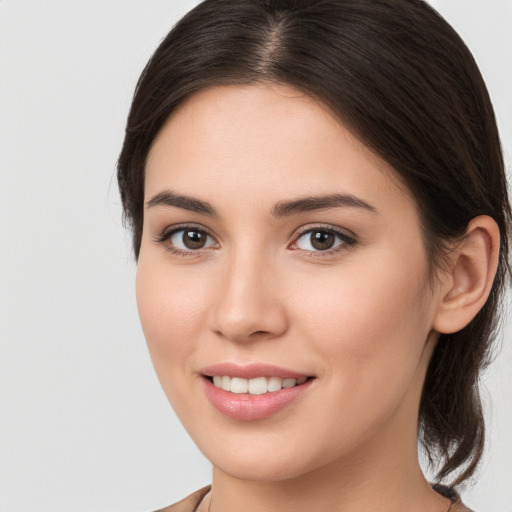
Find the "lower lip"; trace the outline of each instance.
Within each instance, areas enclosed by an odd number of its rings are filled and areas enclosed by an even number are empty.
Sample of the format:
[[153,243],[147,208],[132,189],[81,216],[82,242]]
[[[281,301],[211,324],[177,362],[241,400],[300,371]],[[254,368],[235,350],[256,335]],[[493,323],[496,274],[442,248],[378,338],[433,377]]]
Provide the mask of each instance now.
[[216,387],[213,384],[209,379],[203,378],[206,396],[217,410],[226,416],[241,421],[252,421],[265,419],[277,413],[293,402],[297,400],[307,392],[311,385],[313,379],[309,380],[302,384],[291,388],[284,388],[278,391],[265,393],[260,395],[240,394],[232,393]]

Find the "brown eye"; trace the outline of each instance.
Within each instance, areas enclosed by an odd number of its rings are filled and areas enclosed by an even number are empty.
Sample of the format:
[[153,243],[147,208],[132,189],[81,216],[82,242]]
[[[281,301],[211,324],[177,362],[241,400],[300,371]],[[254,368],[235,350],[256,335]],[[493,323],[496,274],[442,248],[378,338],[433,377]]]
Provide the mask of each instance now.
[[205,233],[195,230],[184,230],[183,234],[182,239],[184,246],[190,249],[198,249],[203,248],[206,243],[207,237]]
[[310,242],[312,247],[317,250],[321,251],[330,249],[333,247],[336,240],[334,233],[325,231],[314,231],[310,233]]
[[326,252],[340,248],[354,245],[356,242],[355,238],[341,231],[334,229],[325,229],[317,228],[304,231],[297,239],[292,248],[312,252]]
[[186,252],[210,248],[216,246],[216,243],[214,239],[204,231],[194,228],[183,228],[175,231],[169,236],[167,238],[167,243],[175,249]]

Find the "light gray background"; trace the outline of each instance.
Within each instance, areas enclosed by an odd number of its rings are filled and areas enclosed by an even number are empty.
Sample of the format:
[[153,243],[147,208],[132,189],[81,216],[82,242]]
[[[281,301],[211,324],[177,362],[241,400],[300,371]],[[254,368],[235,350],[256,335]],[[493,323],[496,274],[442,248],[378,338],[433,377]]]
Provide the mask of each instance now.
[[[134,84],[147,59],[174,22],[197,2],[177,0],[0,0],[0,512],[143,511],[170,504],[209,481],[209,465],[198,452],[171,411],[155,378],[138,321],[134,296],[135,267],[131,257],[129,237],[123,230],[114,172]],[[437,0],[431,2],[459,30],[478,60],[495,104],[509,168],[512,151],[512,0]],[[469,505],[483,512],[512,512],[512,330],[510,324],[505,330],[503,350],[485,380],[488,389],[489,447],[477,483],[463,495]]]

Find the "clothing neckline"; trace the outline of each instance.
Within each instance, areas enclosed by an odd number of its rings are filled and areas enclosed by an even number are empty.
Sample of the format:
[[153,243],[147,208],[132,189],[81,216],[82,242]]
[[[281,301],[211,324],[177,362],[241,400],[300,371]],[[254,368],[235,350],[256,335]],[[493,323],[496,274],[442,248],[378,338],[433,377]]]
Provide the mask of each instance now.
[[[160,510],[156,512],[196,512],[205,497],[211,490],[211,485],[208,485],[193,493],[180,502]],[[442,496],[447,498],[452,502],[447,512],[472,512],[468,508],[464,506],[458,493],[454,490],[448,487],[437,484],[432,485],[433,490]]]

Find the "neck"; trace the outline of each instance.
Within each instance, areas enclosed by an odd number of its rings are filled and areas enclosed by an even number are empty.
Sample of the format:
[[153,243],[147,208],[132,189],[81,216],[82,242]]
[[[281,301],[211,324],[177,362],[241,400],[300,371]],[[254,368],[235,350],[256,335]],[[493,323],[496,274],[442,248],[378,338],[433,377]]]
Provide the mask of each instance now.
[[401,450],[399,458],[390,454],[382,453],[376,457],[374,452],[371,460],[366,460],[358,455],[357,459],[337,461],[297,477],[282,481],[255,481],[241,480],[228,475],[218,468],[213,469],[213,486],[209,504],[209,512],[233,512],[243,510],[247,512],[268,512],[268,510],[278,510],[282,512],[311,512],[311,510],[322,510],[350,512],[372,511],[385,512],[395,512],[399,510],[407,510],[411,512],[446,512],[450,506],[449,501],[434,492],[424,478],[416,456],[416,446],[414,442],[414,456],[405,459]]

